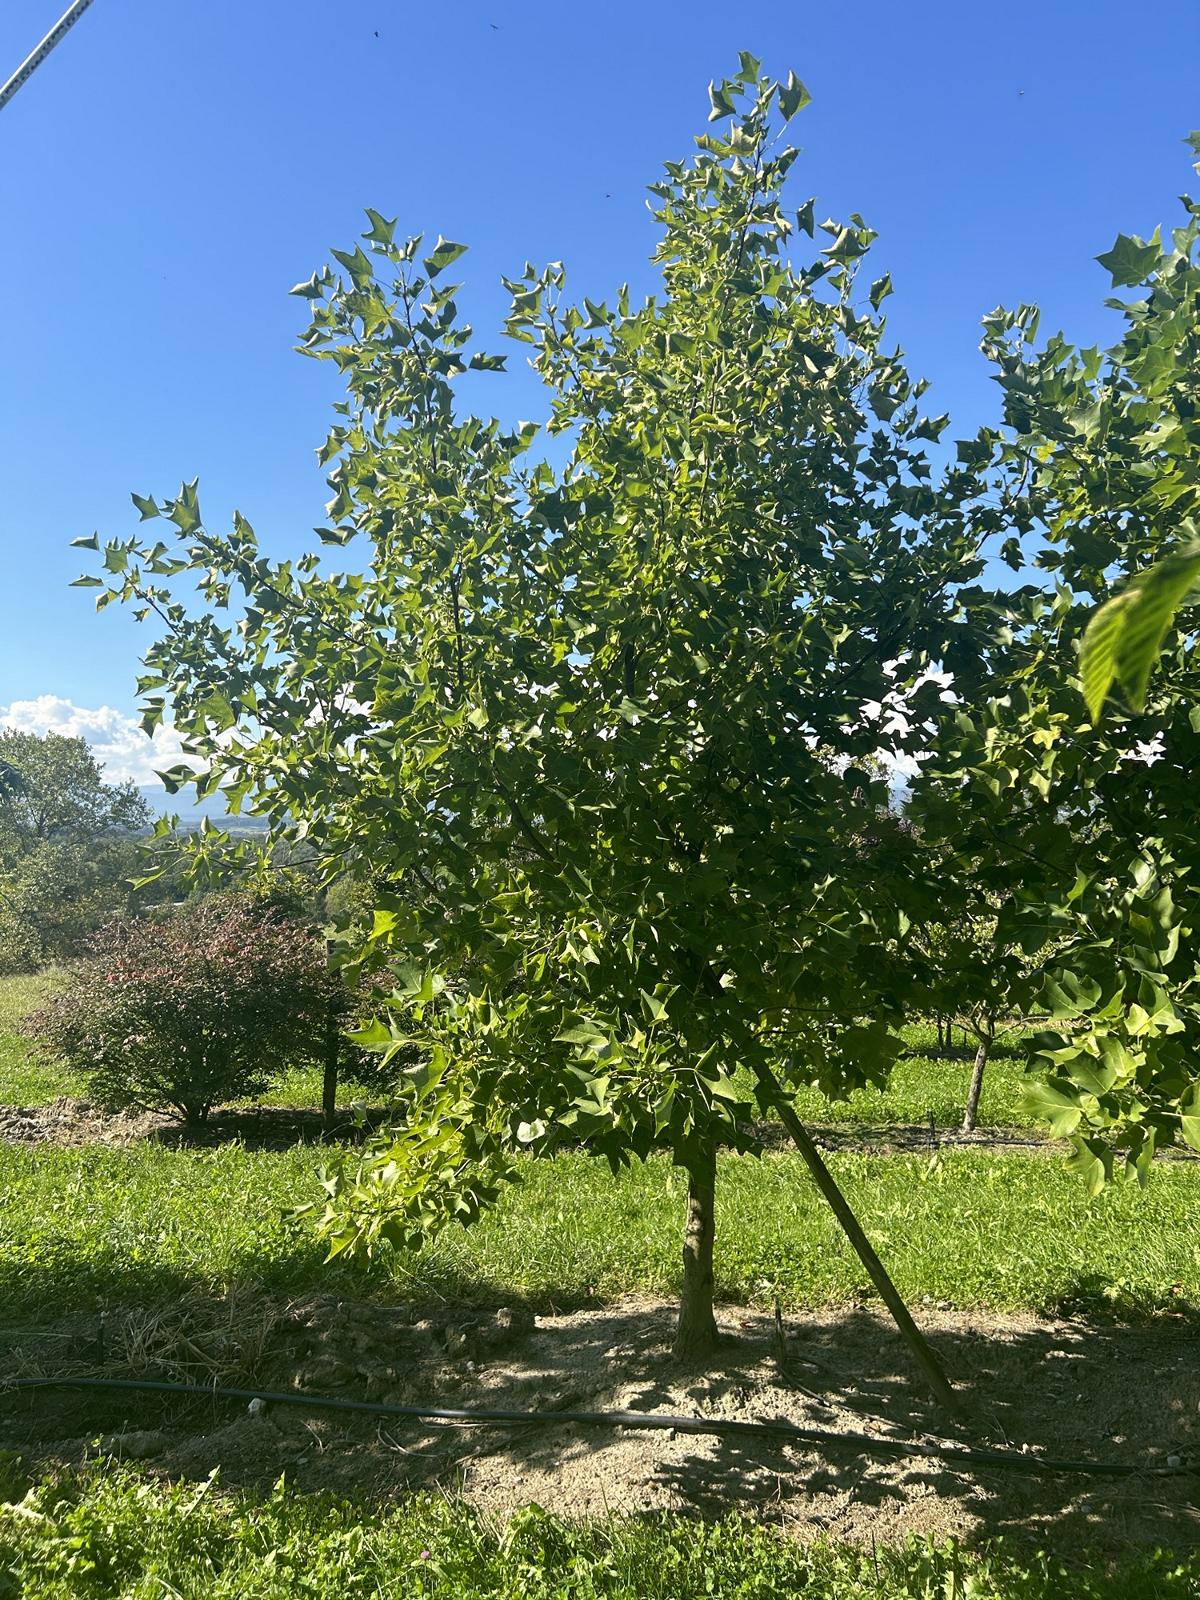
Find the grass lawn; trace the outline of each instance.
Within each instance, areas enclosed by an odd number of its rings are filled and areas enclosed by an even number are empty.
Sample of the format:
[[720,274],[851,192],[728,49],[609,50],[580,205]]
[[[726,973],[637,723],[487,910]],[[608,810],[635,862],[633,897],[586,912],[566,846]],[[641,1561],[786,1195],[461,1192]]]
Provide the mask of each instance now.
[[[573,1527],[532,1507],[502,1526],[450,1496],[378,1505],[299,1493],[282,1483],[268,1500],[191,1481],[154,1481],[106,1460],[29,1484],[19,1461],[0,1457],[0,1600],[136,1600],[149,1595],[263,1600],[292,1595],[533,1600],[683,1600],[706,1595],[754,1600],[802,1593],[816,1600],[1058,1600],[1181,1600],[1200,1591],[1200,1557],[1129,1555],[1115,1565],[1079,1564],[997,1547],[981,1552],[914,1541],[889,1550],[800,1545],[752,1521],[654,1517]],[[576,1153],[526,1165],[521,1183],[473,1230],[451,1229],[420,1253],[328,1266],[308,1224],[289,1219],[290,1208],[315,1196],[321,1149],[251,1150],[232,1143],[198,1151],[148,1143],[121,1148],[0,1145],[0,1299],[8,1322],[25,1325],[119,1303],[167,1304],[197,1290],[513,1300],[561,1310],[634,1292],[671,1295],[678,1287],[684,1180],[661,1158],[611,1177],[605,1164]],[[954,1148],[933,1168],[922,1155],[839,1151],[829,1161],[906,1298],[967,1308],[1137,1315],[1200,1312],[1200,1163],[1163,1163],[1146,1191],[1115,1187],[1091,1201],[1055,1157]],[[872,1299],[862,1271],[797,1156],[782,1152],[762,1159],[722,1156],[718,1194],[717,1295],[725,1301],[817,1311]],[[885,1093],[862,1093],[840,1108],[802,1096],[799,1109],[812,1120],[861,1127],[923,1122],[931,1109],[940,1128],[957,1125],[970,1062],[913,1055]],[[0,1100],[27,1104],[85,1090],[51,1068],[33,1064],[12,1023],[47,992],[51,977],[0,981]],[[999,1125],[1016,1123],[1021,1063],[1003,1056],[992,1066],[983,1116]],[[263,1097],[270,1105],[312,1106],[319,1096],[319,1073],[294,1072]],[[914,1028],[914,1051],[932,1042]]]
[[[659,1158],[612,1179],[603,1163],[575,1153],[527,1165],[524,1180],[473,1230],[451,1229],[420,1253],[328,1267],[307,1224],[288,1220],[287,1208],[314,1197],[320,1150],[248,1151],[236,1145],[194,1152],[151,1145],[124,1148],[0,1147],[0,1300],[28,1315],[111,1299],[168,1297],[190,1287],[220,1289],[232,1283],[287,1292],[310,1286],[361,1293],[526,1296],[540,1305],[566,1307],[631,1291],[670,1294],[678,1284],[683,1188],[681,1173]],[[1118,1186],[1091,1200],[1056,1160],[959,1149],[931,1174],[921,1156],[840,1153],[830,1163],[906,1297],[1004,1309],[1145,1311],[1200,1307],[1200,1164],[1164,1163],[1146,1191]],[[724,1157],[718,1189],[717,1290],[725,1300],[801,1308],[870,1299],[863,1272],[796,1156],[782,1154],[765,1158]]]
[[386,1510],[293,1493],[281,1485],[266,1503],[207,1491],[193,1484],[151,1485],[123,1470],[99,1464],[82,1475],[35,1486],[19,1504],[0,1504],[0,1593],[30,1600],[131,1600],[135,1597],[176,1596],[188,1600],[292,1600],[296,1596],[365,1600],[388,1596],[456,1600],[683,1600],[710,1595],[756,1600],[803,1594],[813,1600],[947,1600],[973,1595],[986,1600],[1138,1600],[1185,1600],[1200,1583],[1200,1557],[1136,1556],[1115,1568],[1065,1567],[1050,1558],[982,1555],[915,1542],[894,1551],[805,1547],[742,1519],[709,1524],[682,1518],[616,1521],[585,1527],[569,1526],[532,1507],[497,1528],[453,1500],[420,1496]]
[[[933,1048],[933,1028],[918,1024],[904,1029],[911,1053],[896,1066],[885,1090],[869,1089],[853,1092],[845,1102],[829,1102],[814,1089],[800,1090],[795,1099],[797,1111],[808,1123],[878,1129],[891,1124],[926,1124],[931,1113],[938,1130],[957,1130],[961,1124],[972,1067],[971,1059],[949,1059],[922,1053]],[[1027,1079],[1023,1057],[1003,1052],[988,1063],[979,1113],[980,1127],[1028,1128],[1032,1125],[1019,1104]],[[1001,1043],[1002,1052],[1013,1048]]]
[[37,974],[0,977],[0,1104],[32,1106],[46,1103],[62,1096],[83,1094],[83,1090],[74,1074],[56,1061],[37,1058],[30,1042],[18,1032],[22,1019],[43,1004],[50,996],[58,979],[54,968]]

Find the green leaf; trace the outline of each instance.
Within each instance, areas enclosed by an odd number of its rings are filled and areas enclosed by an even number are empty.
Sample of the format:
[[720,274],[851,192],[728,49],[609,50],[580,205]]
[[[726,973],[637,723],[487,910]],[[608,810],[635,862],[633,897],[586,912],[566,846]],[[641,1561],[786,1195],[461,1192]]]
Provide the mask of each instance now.
[[190,765],[179,763],[172,767],[157,772],[157,776],[161,779],[168,794],[175,794],[183,787],[196,779],[197,773]]
[[399,218],[386,219],[382,214],[370,207],[365,207],[365,213],[371,224],[370,230],[362,235],[366,240],[385,246],[390,246],[393,242],[395,229]]
[[70,586],[75,587],[80,587],[99,588],[103,587],[103,581],[99,578],[94,576],[86,575],[73,580]]
[[1087,625],[1081,644],[1080,659],[1080,674],[1083,696],[1093,723],[1098,722],[1105,701],[1116,677],[1118,645],[1124,624],[1124,614],[1130,602],[1129,594],[1121,594],[1102,604],[1093,614]]
[[607,1042],[605,1034],[592,1023],[581,1023],[563,1030],[555,1036],[556,1042],[571,1043],[593,1047],[601,1046]]
[[1021,1099],[1022,1109],[1036,1118],[1046,1122],[1053,1136],[1061,1138],[1073,1133],[1082,1119],[1082,1110],[1078,1102],[1078,1097],[1068,1089],[1061,1088],[1049,1083],[1034,1082],[1028,1085]]
[[432,252],[422,260],[425,270],[431,278],[435,277],[443,270],[467,252],[467,245],[447,240],[439,234]]
[[153,497],[144,497],[131,492],[131,500],[140,513],[142,520],[147,520],[162,515],[159,508]]
[[735,116],[736,108],[729,96],[725,85],[718,86],[715,82],[710,82],[708,89],[711,110],[708,118],[710,122],[719,120],[725,116]]
[[809,106],[812,97],[802,81],[793,72],[789,72],[787,82],[780,88],[778,99],[779,108],[784,121],[789,121],[801,110]]
[[322,297],[326,282],[324,274],[314,272],[310,279],[293,285],[289,290],[289,294],[311,299]]
[[1073,1152],[1064,1165],[1066,1170],[1083,1179],[1087,1194],[1093,1198],[1101,1192],[1111,1175],[1111,1155],[1106,1151],[1098,1149],[1084,1140],[1076,1140]]
[[356,288],[366,288],[374,279],[374,266],[369,258],[357,244],[353,252],[331,251],[332,255],[349,273]]
[[94,533],[89,536],[83,536],[70,541],[71,548],[80,548],[95,551],[99,551],[99,543],[98,534]]
[[1136,236],[1119,235],[1112,249],[1095,259],[1111,273],[1113,287],[1140,285],[1156,267],[1161,255],[1160,232],[1157,228],[1150,241],[1146,242]]
[[1081,645],[1080,674],[1086,703],[1093,722],[1097,722],[1114,678],[1122,684],[1132,706],[1139,711],[1143,707],[1151,671],[1177,611],[1200,583],[1200,539],[1194,539],[1137,576],[1125,590],[1102,605],[1089,622]]
[[186,534],[193,531],[201,525],[201,518],[198,500],[198,480],[193,480],[182,485],[177,499],[167,504],[166,516],[177,525],[181,533]]
[[389,1048],[396,1039],[390,1026],[378,1018],[373,1018],[370,1022],[350,1032],[345,1036],[361,1048],[376,1050]]

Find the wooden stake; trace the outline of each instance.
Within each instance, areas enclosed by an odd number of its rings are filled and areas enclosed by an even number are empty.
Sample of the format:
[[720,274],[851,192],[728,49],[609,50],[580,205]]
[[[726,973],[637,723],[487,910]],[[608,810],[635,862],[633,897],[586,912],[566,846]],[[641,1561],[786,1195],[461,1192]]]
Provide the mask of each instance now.
[[959,1402],[936,1356],[913,1320],[903,1300],[807,1130],[800,1120],[778,1081],[767,1067],[757,1067],[758,1080],[767,1088],[784,1127],[796,1146],[888,1309],[937,1402],[953,1416],[961,1414]]

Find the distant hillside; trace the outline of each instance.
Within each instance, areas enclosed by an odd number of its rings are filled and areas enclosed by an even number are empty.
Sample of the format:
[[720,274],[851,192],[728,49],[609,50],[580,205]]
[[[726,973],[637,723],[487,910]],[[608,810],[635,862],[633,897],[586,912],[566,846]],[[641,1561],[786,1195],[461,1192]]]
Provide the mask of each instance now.
[[267,830],[265,819],[245,816],[231,816],[220,794],[199,801],[189,789],[170,796],[161,785],[143,785],[138,789],[152,809],[154,816],[177,815],[184,830],[198,826],[202,819],[207,818],[213,823],[240,832],[262,833]]

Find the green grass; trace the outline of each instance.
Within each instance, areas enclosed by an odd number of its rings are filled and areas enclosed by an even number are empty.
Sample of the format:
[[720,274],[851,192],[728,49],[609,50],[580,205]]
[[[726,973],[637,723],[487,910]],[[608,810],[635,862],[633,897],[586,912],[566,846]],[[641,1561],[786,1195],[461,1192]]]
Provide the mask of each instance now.
[[[538,1304],[566,1306],[634,1291],[669,1294],[677,1288],[683,1185],[680,1173],[660,1158],[612,1178],[603,1164],[576,1153],[527,1165],[523,1182],[472,1230],[451,1229],[421,1252],[326,1268],[308,1224],[287,1219],[287,1208],[314,1197],[320,1151],[253,1152],[234,1145],[196,1153],[148,1145],[123,1148],[0,1147],[0,1299],[31,1314],[109,1298],[144,1298],[236,1283],[282,1292],[315,1285],[336,1292],[526,1296]],[[1132,1312],[1200,1307],[1200,1165],[1164,1163],[1146,1192],[1119,1186],[1090,1201],[1057,1161],[958,1150],[931,1175],[919,1156],[842,1153],[830,1162],[907,1299],[1044,1311],[1109,1307]],[[717,1289],[726,1300],[793,1307],[841,1305],[869,1297],[863,1272],[796,1156],[723,1157],[718,1192]]]
[[[931,1113],[938,1129],[956,1129],[961,1125],[972,1067],[971,1059],[948,1059],[927,1054],[934,1046],[934,1029],[918,1023],[903,1030],[911,1053],[896,1066],[886,1088],[854,1091],[845,1102],[829,1102],[817,1090],[802,1090],[796,1097],[797,1112],[810,1123],[877,1128],[892,1124],[926,1124]],[[979,1114],[980,1127],[1030,1128],[1030,1119],[1019,1103],[1027,1080],[1023,1059],[1006,1053],[1014,1047],[1008,1040],[999,1042],[1000,1053],[987,1064]]]
[[65,1095],[80,1095],[83,1091],[76,1076],[61,1063],[37,1057],[30,1042],[19,1031],[22,1018],[46,1002],[59,979],[58,974],[52,969],[33,975],[6,976],[0,979],[0,1104],[31,1106],[43,1104]]
[[455,1501],[422,1496],[383,1509],[294,1493],[282,1485],[264,1502],[191,1485],[148,1484],[122,1469],[99,1463],[81,1474],[34,1485],[18,1503],[0,1504],[0,1597],[28,1600],[144,1600],[169,1595],[182,1600],[289,1600],[301,1596],[380,1600],[385,1596],[456,1600],[685,1600],[705,1596],[758,1600],[801,1594],[815,1600],[1049,1600],[1185,1600],[1200,1583],[1200,1558],[1142,1554],[1109,1566],[1067,1566],[1041,1555],[1023,1559],[996,1549],[987,1555],[914,1541],[895,1551],[801,1545],[736,1517],[712,1525],[670,1517],[571,1526],[533,1507],[495,1526]]
[[[255,1103],[265,1106],[304,1110],[319,1108],[321,1104],[323,1075],[319,1067],[295,1067],[273,1082],[265,1092],[256,1098]],[[353,1091],[342,1085],[339,1095],[339,1104],[348,1106],[354,1097]]]

